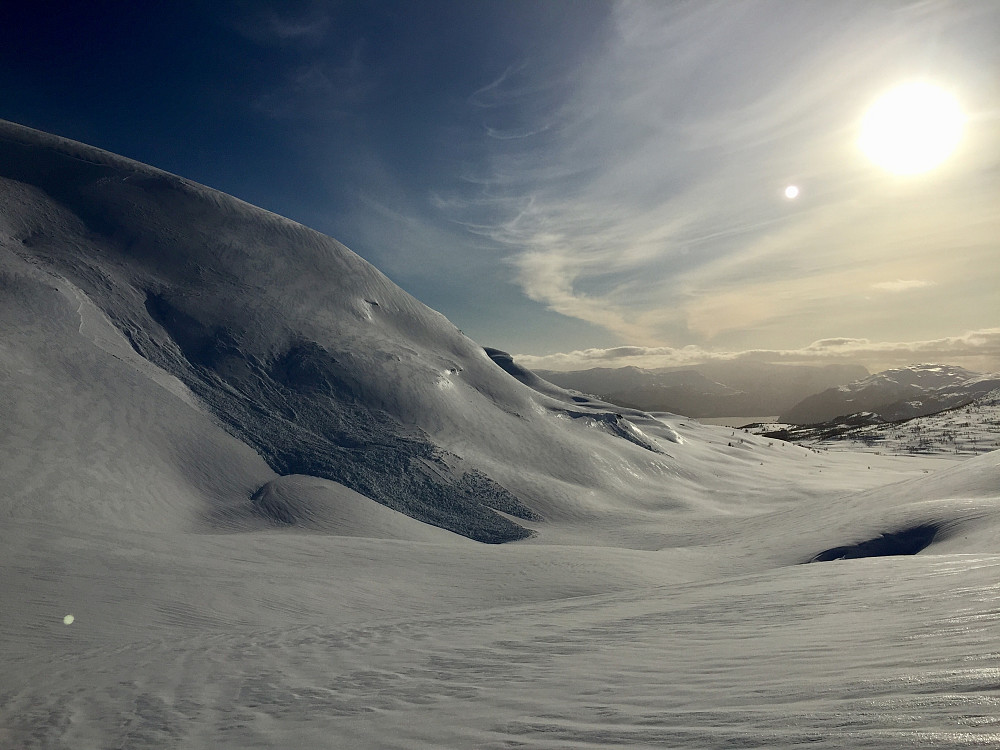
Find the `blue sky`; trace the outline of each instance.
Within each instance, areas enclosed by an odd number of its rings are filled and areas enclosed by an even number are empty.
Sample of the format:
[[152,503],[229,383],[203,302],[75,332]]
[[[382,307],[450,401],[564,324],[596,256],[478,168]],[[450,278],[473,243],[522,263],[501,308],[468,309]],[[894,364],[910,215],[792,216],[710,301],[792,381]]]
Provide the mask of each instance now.
[[[26,3],[0,8],[0,117],[105,148],[223,190],[336,237],[481,343],[509,350],[533,367],[687,364],[720,357],[791,362],[859,361],[873,368],[915,361],[944,361],[1000,371],[1000,50],[1000,4],[989,2],[754,2],[737,0],[685,2],[475,2],[245,2]],[[928,81],[952,92],[967,116],[960,145],[939,169],[908,177],[893,176],[867,161],[857,147],[859,121],[880,94],[910,79]],[[789,183],[801,187],[795,201],[782,194]]]

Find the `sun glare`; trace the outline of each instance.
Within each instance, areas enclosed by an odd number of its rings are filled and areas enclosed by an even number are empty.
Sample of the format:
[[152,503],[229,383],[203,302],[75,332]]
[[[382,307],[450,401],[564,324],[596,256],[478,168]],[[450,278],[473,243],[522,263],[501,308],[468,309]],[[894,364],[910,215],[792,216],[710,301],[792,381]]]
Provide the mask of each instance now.
[[898,86],[881,96],[867,112],[862,122],[859,146],[871,161],[890,172],[900,175],[918,174],[930,170],[944,162],[956,147],[960,139],[965,118],[955,98],[942,88],[923,82],[915,82]]

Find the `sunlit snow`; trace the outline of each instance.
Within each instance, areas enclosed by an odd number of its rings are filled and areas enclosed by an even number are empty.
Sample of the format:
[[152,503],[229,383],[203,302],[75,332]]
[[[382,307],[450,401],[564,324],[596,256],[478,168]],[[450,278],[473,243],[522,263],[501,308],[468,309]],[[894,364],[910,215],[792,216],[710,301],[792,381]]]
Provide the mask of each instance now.
[[[455,748],[988,747],[1000,745],[1000,480],[1000,453],[908,455],[821,451],[667,414],[650,415],[585,398],[543,382],[498,350],[484,350],[335,241],[214,191],[112,155],[8,124],[0,124],[0,459],[1,474],[0,747],[21,748]],[[825,551],[853,548],[917,528],[934,530],[920,553],[805,564]]]

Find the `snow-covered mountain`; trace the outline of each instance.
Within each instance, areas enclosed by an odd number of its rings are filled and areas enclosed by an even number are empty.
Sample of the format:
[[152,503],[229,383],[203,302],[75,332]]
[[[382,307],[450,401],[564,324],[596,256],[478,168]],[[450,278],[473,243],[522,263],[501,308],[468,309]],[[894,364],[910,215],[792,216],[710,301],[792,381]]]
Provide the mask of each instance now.
[[339,243],[293,222],[151,167],[8,123],[0,125],[0,748],[493,747],[954,747],[995,743],[996,582],[1000,567],[1000,451],[978,456],[905,457],[823,452],[667,415],[613,407],[544,382],[498,350],[485,350]]
[[985,375],[954,366],[933,364],[919,364],[906,367],[890,369],[836,388],[831,388],[806,398],[781,415],[780,421],[802,425],[826,422],[842,416],[863,412],[873,412],[886,421],[897,421],[933,413],[965,404],[1000,386],[1000,374]]
[[976,455],[1000,449],[1000,389],[995,389],[969,403],[924,416],[889,423],[873,412],[863,412],[812,425],[760,424],[748,426],[750,432],[803,444],[823,450],[842,450],[899,455]]
[[747,362],[713,362],[691,367],[677,368],[644,369],[635,367],[603,368],[563,372],[539,370],[538,375],[560,386],[596,395],[607,401],[649,411],[667,411],[697,418],[742,415],[777,414],[788,409],[802,399],[824,389],[850,382],[869,374],[859,365],[798,366]]
[[[598,431],[618,437],[619,449],[667,462],[656,437],[638,437],[649,416],[583,403],[555,390],[539,392],[508,376],[485,352],[442,316],[419,303],[342,245],[309,229],[171,175],[91,149],[7,126],[2,129],[5,179],[4,274],[11,314],[25,316],[25,304],[48,310],[47,324],[65,328],[35,335],[47,348],[92,345],[170,382],[169,398],[183,398],[177,407],[208,417],[263,459],[269,473],[310,475],[332,480],[411,517],[483,541],[511,541],[531,533],[518,522],[539,517],[519,498],[532,498],[539,509],[548,504],[529,479],[535,472],[596,488],[608,479],[590,468],[588,437]],[[202,510],[217,524],[298,520],[296,509],[279,509],[255,496],[232,505],[220,500]],[[524,447],[540,435],[559,445],[568,424],[577,424],[582,440],[565,443],[561,469]],[[26,333],[39,324],[29,316],[20,324]],[[89,373],[78,378],[93,382],[108,377]],[[673,438],[661,430],[664,446]]]

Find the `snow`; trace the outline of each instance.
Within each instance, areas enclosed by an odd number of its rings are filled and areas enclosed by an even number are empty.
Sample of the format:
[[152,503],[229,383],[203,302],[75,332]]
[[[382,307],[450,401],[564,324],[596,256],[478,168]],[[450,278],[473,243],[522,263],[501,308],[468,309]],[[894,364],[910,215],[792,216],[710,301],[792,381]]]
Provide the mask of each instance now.
[[781,420],[795,424],[807,425],[830,421],[854,413],[865,411],[875,412],[887,421],[896,421],[927,415],[946,409],[964,405],[1000,386],[1000,374],[978,374],[957,366],[920,364],[883,371],[846,385],[809,396],[782,415]]
[[843,450],[876,454],[958,456],[976,455],[1000,448],[1000,388],[986,394],[966,405],[923,416],[897,422],[884,422],[872,413],[861,413],[820,425],[802,427],[779,423],[764,423],[751,425],[748,429],[755,434],[775,434],[781,432],[793,435],[796,442],[815,450]]
[[[0,542],[0,747],[250,748],[757,747],[883,748],[996,746],[1000,741],[996,629],[1000,608],[1000,454],[901,456],[814,450],[672,415],[625,410],[559,390],[470,340],[340,245],[289,221],[142,165],[8,124],[0,127]],[[822,551],[932,522],[942,530],[920,555],[802,564]],[[297,449],[292,438],[342,450],[333,438],[358,441],[343,481],[273,468]],[[523,537],[506,545],[472,541],[490,518]],[[269,413],[236,421],[219,406]],[[438,501],[461,507],[428,523]]]

